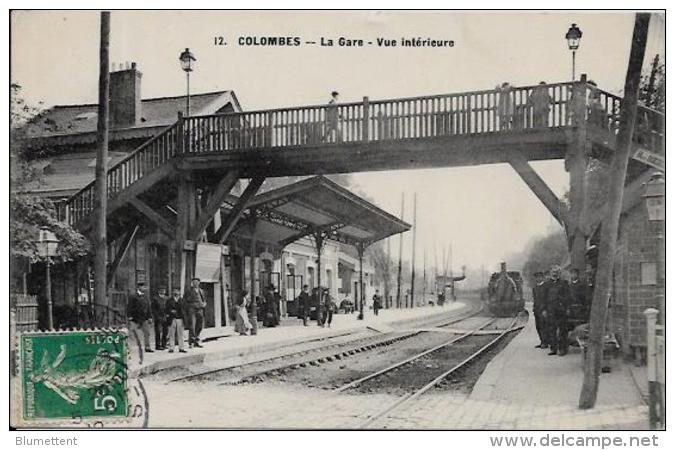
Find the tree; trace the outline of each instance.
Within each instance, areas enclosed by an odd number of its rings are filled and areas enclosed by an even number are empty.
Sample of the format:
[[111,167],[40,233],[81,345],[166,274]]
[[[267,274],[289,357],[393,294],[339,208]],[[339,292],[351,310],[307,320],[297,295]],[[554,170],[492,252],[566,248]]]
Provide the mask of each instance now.
[[523,274],[523,278],[527,280],[530,285],[534,285],[534,279],[533,274],[538,271],[544,271],[551,268],[554,265],[561,265],[567,258],[569,254],[567,240],[564,231],[558,230],[548,235],[533,241],[528,250],[526,260],[522,267]]
[[21,86],[12,83],[10,103],[10,145],[11,179],[10,206],[11,217],[10,224],[10,254],[12,258],[23,258],[32,264],[42,260],[35,243],[39,230],[45,228],[55,234],[60,242],[56,257],[58,261],[69,261],[87,254],[90,249],[87,239],[67,224],[58,220],[53,202],[46,198],[29,193],[40,184],[41,173],[34,163],[37,158],[45,155],[45,148],[31,147],[26,144],[26,124],[39,113],[39,108],[27,104],[21,96]]
[[594,294],[591,308],[589,341],[584,370],[584,379],[578,405],[583,409],[594,408],[597,396],[608,302],[611,291],[611,282],[625,180],[635,125],[640,84],[640,76],[645,50],[650,18],[650,14],[636,13],[632,42],[625,82],[624,96],[615,152],[613,156],[609,181],[607,202],[608,210],[602,225],[602,238],[600,242]]
[[656,110],[665,113],[665,64],[660,61],[660,56],[657,54],[652,62],[650,73],[641,75],[640,84],[638,95],[638,99],[639,103]]
[[386,251],[384,241],[379,241],[370,246],[366,251],[366,255],[371,261],[374,267],[376,279],[381,281],[384,285],[384,296],[387,302],[393,286],[392,281],[395,274],[395,263],[389,256]]

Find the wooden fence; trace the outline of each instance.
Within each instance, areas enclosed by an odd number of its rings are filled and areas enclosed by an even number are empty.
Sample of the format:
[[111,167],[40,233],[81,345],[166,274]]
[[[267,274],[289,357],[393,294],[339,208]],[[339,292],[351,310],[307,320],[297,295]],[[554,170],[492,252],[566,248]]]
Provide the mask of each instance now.
[[17,332],[28,331],[33,331],[38,329],[38,303],[37,296],[22,294],[11,294],[10,296],[11,308],[14,313],[15,329]]

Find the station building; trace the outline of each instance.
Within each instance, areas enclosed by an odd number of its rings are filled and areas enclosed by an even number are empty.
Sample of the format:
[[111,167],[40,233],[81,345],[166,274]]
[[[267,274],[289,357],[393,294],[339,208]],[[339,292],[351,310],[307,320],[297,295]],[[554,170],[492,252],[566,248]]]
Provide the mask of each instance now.
[[[380,288],[373,265],[363,251],[371,243],[388,236],[409,229],[408,225],[324,177],[316,177],[257,195],[229,240],[222,245],[209,243],[208,235],[216,230],[245,187],[245,181],[235,188],[229,201],[224,203],[196,249],[195,275],[200,277],[208,299],[205,317],[206,327],[221,327],[231,324],[237,297],[244,288],[259,297],[268,285],[277,288],[282,298],[281,311],[287,314],[294,313],[294,301],[305,283],[312,289],[321,284],[338,303],[347,297],[355,304],[364,297],[368,309],[375,290]],[[56,317],[60,311],[91,310],[99,322],[123,320],[125,303],[139,281],[147,282],[153,295],[159,287],[181,286],[183,277],[175,258],[174,236],[163,225],[173,212],[168,208],[151,221],[139,210],[136,226],[109,242],[108,259],[113,269],[109,280],[109,298],[104,302],[93,299],[93,280],[91,262],[85,259],[52,266],[52,295]],[[33,161],[44,176],[28,189],[30,193],[47,197],[56,202],[67,199],[95,178],[97,104],[53,106],[35,117],[26,127],[29,145],[45,156]],[[186,96],[141,99],[142,74],[134,64],[110,73],[110,122],[109,165],[115,164],[175,121],[186,105]],[[242,107],[233,91],[190,95],[190,108],[194,115],[240,112]],[[29,288],[42,286],[42,272],[33,268],[29,276]],[[316,235],[321,237],[321,258],[317,258]],[[71,327],[78,319],[65,317]],[[348,214],[359,218],[349,222]]]

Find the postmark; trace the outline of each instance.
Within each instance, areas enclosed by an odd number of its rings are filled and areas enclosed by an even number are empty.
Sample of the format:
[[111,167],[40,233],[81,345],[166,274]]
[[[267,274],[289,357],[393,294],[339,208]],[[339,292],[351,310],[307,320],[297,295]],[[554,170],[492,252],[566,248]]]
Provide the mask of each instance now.
[[64,331],[41,333],[28,333],[20,335],[19,345],[20,349],[21,416],[24,421],[88,419],[95,418],[123,418],[128,416],[129,408],[127,381],[127,333],[123,330],[88,330],[84,331]]

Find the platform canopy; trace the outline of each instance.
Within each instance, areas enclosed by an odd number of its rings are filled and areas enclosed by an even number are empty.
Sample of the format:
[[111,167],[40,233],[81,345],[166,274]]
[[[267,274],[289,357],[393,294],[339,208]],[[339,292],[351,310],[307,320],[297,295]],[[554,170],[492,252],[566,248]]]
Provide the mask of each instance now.
[[[409,230],[410,225],[323,176],[317,176],[259,194],[250,201],[244,217],[234,234],[240,238],[250,239],[253,231],[251,224],[255,222],[255,237],[257,241],[266,242],[283,247],[301,238],[321,233],[323,237],[347,244],[364,247],[387,237]],[[234,196],[227,200],[224,213],[237,202]]]

